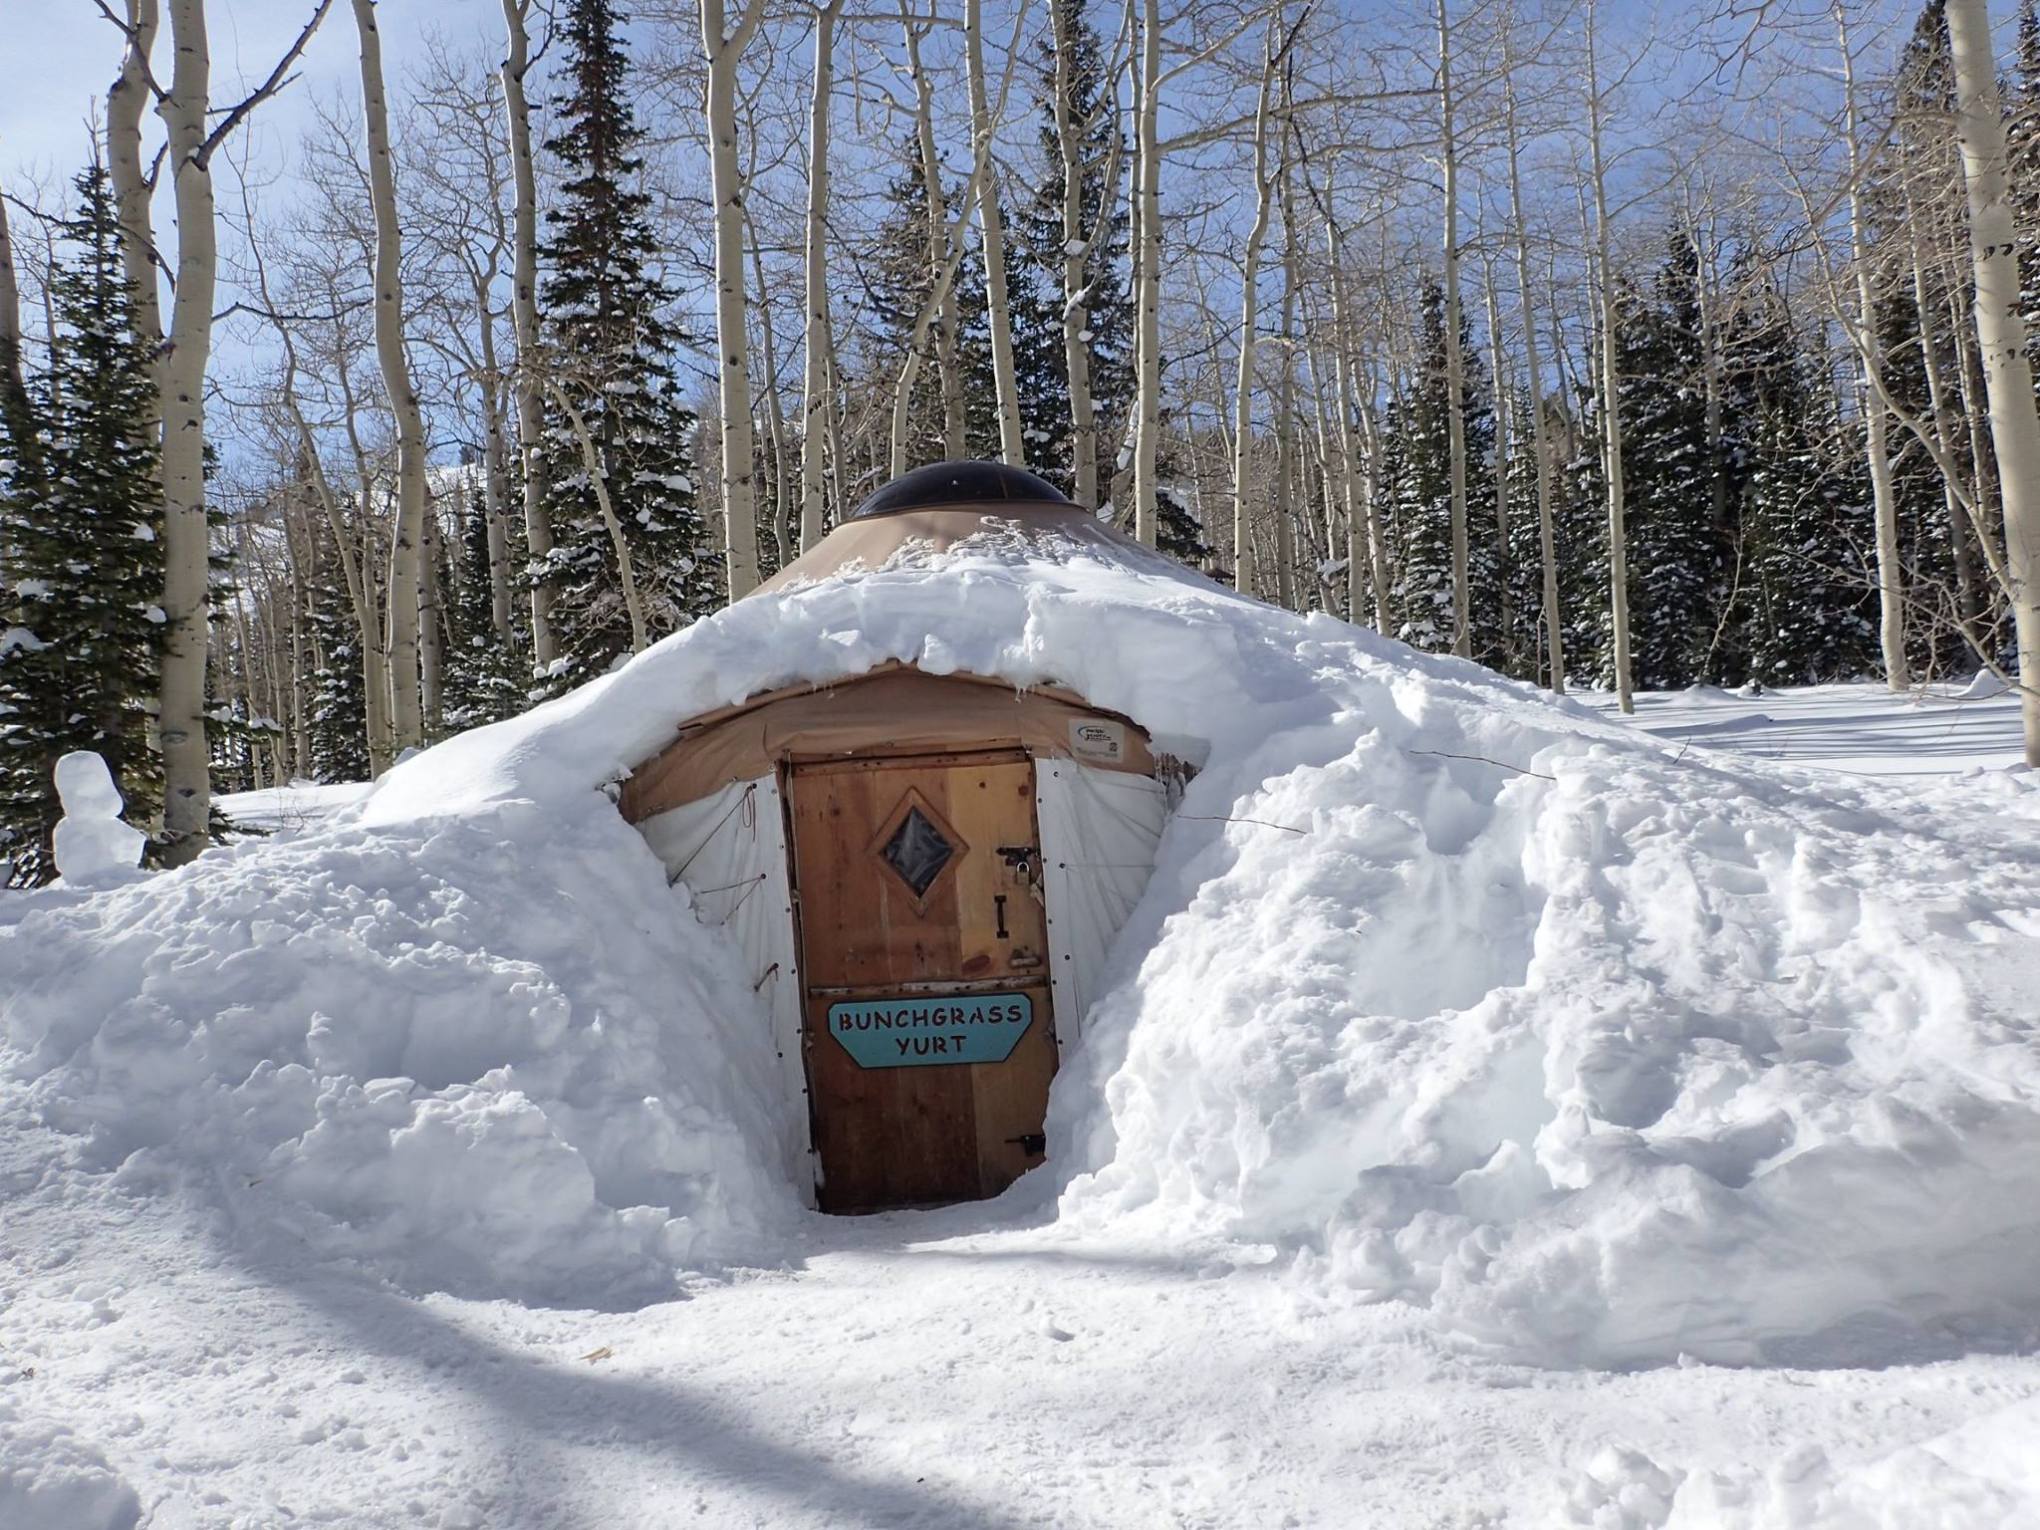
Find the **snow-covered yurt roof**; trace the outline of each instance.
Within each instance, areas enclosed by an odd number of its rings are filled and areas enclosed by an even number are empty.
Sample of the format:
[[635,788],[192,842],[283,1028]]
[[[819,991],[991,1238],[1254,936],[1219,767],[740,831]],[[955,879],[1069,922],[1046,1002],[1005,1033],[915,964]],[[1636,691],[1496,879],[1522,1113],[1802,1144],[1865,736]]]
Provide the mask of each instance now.
[[677,1271],[782,1257],[802,1212],[779,1153],[787,1101],[746,973],[616,806],[618,784],[719,708],[895,669],[1057,689],[1139,725],[1155,749],[1199,764],[1162,836],[1151,881],[1118,937],[1049,1103],[1047,1164],[982,1212],[989,1222],[1024,1212],[1062,1237],[1281,1260],[1308,1301],[1406,1300],[1464,1342],[1551,1364],[1869,1354],[2026,1332],[2040,1319],[2040,956],[2040,789],[2013,772],[1904,788],[1685,751],[1462,661],[1423,654],[1323,613],[1299,615],[1238,596],[1053,505],[953,511],[920,506],[854,520],[772,584],[531,715],[454,738],[395,767],[355,809],[299,834],[240,844],[90,898],[49,897],[8,928],[0,1026],[47,1119],[110,1165],[142,1150],[155,1176],[250,1186],[234,1209],[409,1287],[613,1303],[670,1291]]
[[[1112,757],[1086,756],[1087,765],[1150,775],[1157,767],[1150,739],[1137,725],[1052,679],[1028,685],[951,669],[931,670],[905,658],[845,678],[829,662],[785,685],[680,721],[676,738],[656,756],[637,765],[622,788],[621,807],[633,823],[726,785],[756,778],[782,760],[827,758],[880,748],[893,752],[1012,745],[1042,756],[1069,756],[1073,726],[1095,717],[1125,724],[1124,749]],[[902,555],[939,554],[964,541],[998,539],[1021,551],[1056,557],[1078,548],[1099,561],[1183,577],[1182,571],[1071,501],[1038,476],[993,462],[954,462],[917,468],[875,492],[823,540],[744,599],[771,600],[803,587],[884,567]]]

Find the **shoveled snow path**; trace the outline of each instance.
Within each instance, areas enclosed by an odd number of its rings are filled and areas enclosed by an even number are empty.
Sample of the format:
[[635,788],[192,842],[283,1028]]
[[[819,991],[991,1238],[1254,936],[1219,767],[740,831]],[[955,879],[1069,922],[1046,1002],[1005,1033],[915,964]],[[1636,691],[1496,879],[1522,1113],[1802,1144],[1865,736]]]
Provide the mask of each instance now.
[[147,1526],[805,1526],[1465,1526],[1664,1523],[1624,1508],[1658,1468],[1720,1472],[1761,1499],[1769,1482],[1850,1469],[2040,1394],[2040,1363],[1987,1357],[1874,1372],[1668,1368],[1627,1375],[1547,1372],[1489,1363],[1443,1347],[1408,1307],[1308,1307],[1269,1270],[1075,1244],[988,1207],[808,1223],[798,1264],[699,1284],[682,1300],[619,1314],[398,1295],[256,1239],[224,1208],[203,1221],[193,1205],[232,1206],[236,1187],[169,1197],[74,1170],[63,1139],[31,1130],[0,1136],[11,1214],[0,1266],[0,1430],[24,1420],[67,1426],[135,1490]]

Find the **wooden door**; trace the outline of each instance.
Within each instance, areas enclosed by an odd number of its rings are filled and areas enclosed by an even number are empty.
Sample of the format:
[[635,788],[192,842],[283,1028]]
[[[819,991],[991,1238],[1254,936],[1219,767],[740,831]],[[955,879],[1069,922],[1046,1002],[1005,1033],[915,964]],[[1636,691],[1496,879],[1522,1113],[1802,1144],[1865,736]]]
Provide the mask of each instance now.
[[821,1208],[833,1212],[949,1202],[995,1195],[1042,1158],[1043,1117],[1056,1058],[1032,762],[1023,752],[996,752],[794,765],[788,793],[805,996],[804,1046]]

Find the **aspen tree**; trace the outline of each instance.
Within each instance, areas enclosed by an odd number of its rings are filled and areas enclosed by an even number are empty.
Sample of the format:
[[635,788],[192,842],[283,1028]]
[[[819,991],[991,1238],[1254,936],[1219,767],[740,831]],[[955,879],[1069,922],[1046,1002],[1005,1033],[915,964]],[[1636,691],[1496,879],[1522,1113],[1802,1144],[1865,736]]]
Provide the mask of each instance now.
[[529,107],[524,83],[530,68],[528,21],[532,0],[502,0],[508,46],[500,72],[513,184],[512,259],[512,319],[517,348],[515,388],[524,524],[529,561],[534,571],[530,593],[533,668],[543,674],[559,656],[552,617],[554,589],[545,571],[554,547],[548,509],[537,295],[538,273],[537,199]]
[[809,129],[809,159],[804,230],[805,315],[801,461],[800,547],[803,553],[821,541],[825,509],[826,435],[836,416],[830,382],[831,350],[827,255],[827,238],[830,197],[831,108],[834,85],[834,32],[846,0],[828,0],[817,8]]
[[[1300,273],[1292,171],[1288,146],[1294,122],[1286,118],[1282,161],[1277,180],[1283,226],[1283,288],[1276,416],[1277,463],[1274,496],[1274,544],[1277,602],[1286,609],[1299,610],[1294,496],[1299,476],[1295,400],[1296,299]],[[1293,104],[1290,70],[1285,69],[1284,110]]]
[[1955,75],[1958,127],[1969,212],[1969,239],[1975,283],[1974,323],[1984,363],[1992,442],[1996,454],[2004,513],[2007,569],[2018,648],[2025,762],[2040,769],[2040,424],[2021,308],[2018,246],[2002,108],[1985,0],[1948,0],[1945,8]]
[[1482,284],[1489,343],[1490,369],[1494,401],[1493,417],[1495,440],[1493,481],[1498,579],[1500,668],[1511,665],[1515,654],[1514,609],[1511,587],[1508,465],[1511,452],[1509,424],[1511,390],[1505,354],[1493,258],[1491,254],[1482,256]]
[[764,17],[765,0],[745,0],[734,28],[727,24],[725,0],[699,0],[701,38],[708,74],[705,98],[714,210],[719,429],[729,599],[735,601],[757,586],[759,577],[747,329],[748,310],[743,252],[745,186],[737,145],[736,90],[739,62]]
[[1075,90],[1074,33],[1067,0],[1050,0],[1054,59],[1053,106],[1062,175],[1062,324],[1066,375],[1072,418],[1071,457],[1076,502],[1093,509],[1099,505],[1097,435],[1090,376],[1089,306],[1087,302],[1089,243],[1083,222],[1082,125],[1076,119],[1072,98]]
[[1136,537],[1145,545],[1156,546],[1158,531],[1158,453],[1161,428],[1160,349],[1159,105],[1162,29],[1159,0],[1141,0],[1140,42],[1135,89],[1135,132],[1137,148],[1134,172],[1133,269],[1136,322],[1136,383],[1134,413],[1134,488]]
[[617,562],[621,589],[631,633],[631,652],[642,653],[649,644],[647,624],[626,534],[618,517],[609,490],[609,474],[605,471],[597,444],[581,412],[563,387],[549,379],[547,385],[559,407],[564,411],[579,451]]
[[1544,636],[1550,689],[1562,695],[1565,688],[1563,629],[1556,551],[1550,449],[1546,436],[1545,402],[1530,279],[1530,239],[1522,191],[1521,150],[1512,31],[1505,28],[1503,65],[1505,144],[1510,194],[1510,216],[1530,408],[1539,531]]
[[1458,151],[1452,78],[1452,36],[1447,0],[1436,0],[1438,55],[1438,89],[1442,134],[1443,268],[1446,388],[1449,462],[1453,622],[1452,653],[1464,657],[1471,656],[1472,644],[1465,424],[1464,363],[1461,347],[1462,317],[1458,228]]
[[[943,417],[944,458],[955,460],[967,456],[967,414],[958,359],[959,320],[952,282],[941,282],[938,275],[948,267],[953,252],[960,260],[964,244],[960,225],[952,229],[942,177],[942,164],[934,130],[933,84],[922,58],[921,43],[932,23],[929,19],[908,14],[902,1],[902,31],[909,78],[914,91],[915,132],[923,181],[928,268],[941,293],[931,320]],[[966,209],[975,197],[980,175],[974,170],[972,183],[960,200]],[[929,332],[923,332],[917,343],[925,346]],[[987,162],[977,157],[975,144],[973,157],[980,166]]]
[[[974,156],[987,166],[979,180],[977,203],[986,281],[989,328],[1002,461],[1024,468],[1026,456],[1015,370],[998,179],[992,164],[993,119],[987,86],[983,44],[982,0],[964,0],[964,23]],[[1062,0],[1050,0],[1060,14]]]
[[351,0],[358,37],[371,204],[375,225],[374,298],[375,345],[384,388],[397,428],[397,508],[389,557],[388,607],[392,742],[399,753],[425,741],[425,710],[421,684],[421,613],[426,506],[423,420],[406,353],[403,282],[401,273],[402,235],[399,225],[375,0]]
[[168,348],[158,374],[163,410],[162,472],[164,485],[165,615],[158,725],[165,769],[165,858],[175,865],[191,860],[204,848],[210,828],[211,795],[205,712],[210,588],[210,546],[205,498],[206,374],[210,356],[217,272],[217,236],[210,161],[219,146],[257,104],[275,92],[332,3],[319,0],[312,17],[262,86],[211,124],[210,55],[203,0],[170,0],[168,12],[174,59],[170,85],[157,107],[167,127],[178,249]]
[[256,235],[244,178],[242,191],[249,252],[259,301],[272,322],[283,361],[277,396],[288,420],[295,454],[294,472],[324,516],[335,549],[360,651],[364,730],[370,776],[379,776],[393,761],[389,715],[390,698],[385,633],[373,579],[356,555],[344,508],[325,471],[316,436],[302,406],[298,384],[302,365],[295,333],[277,314],[261,238]]
[[1901,554],[1899,546],[1896,497],[1887,442],[1887,411],[1863,190],[1868,170],[1846,0],[1834,0],[1832,11],[1843,83],[1844,132],[1847,154],[1849,247],[1858,299],[1854,330],[1864,385],[1862,404],[1868,469],[1872,484],[1881,648],[1889,689],[1903,692],[1910,682],[1905,644]]
[[1241,257],[1241,328],[1234,400],[1232,561],[1234,586],[1244,594],[1254,594],[1259,578],[1252,538],[1253,400],[1255,381],[1259,260],[1271,217],[1276,175],[1269,168],[1269,134],[1277,70],[1284,50],[1277,47],[1278,18],[1271,24],[1264,52],[1253,130],[1253,182],[1256,212]]
[[1585,57],[1594,221],[1594,254],[1599,296],[1599,407],[1609,538],[1608,551],[1613,659],[1618,706],[1624,714],[1633,712],[1627,551],[1624,496],[1619,372],[1614,339],[1618,315],[1608,227],[1608,175],[1603,143],[1605,102],[1600,83],[1597,29],[1598,0],[1585,0]]
[[22,337],[19,292],[4,191],[0,191],[0,365],[5,365],[6,377],[0,380],[18,389],[25,387],[21,358]]
[[149,62],[160,26],[158,0],[126,0],[125,49],[120,74],[108,91],[106,109],[108,167],[123,233],[123,262],[135,295],[134,321],[137,333],[151,351],[157,381],[158,417],[150,423],[153,432],[160,432],[161,359],[162,325],[151,202],[154,184],[142,165],[142,120],[150,100],[151,78]]

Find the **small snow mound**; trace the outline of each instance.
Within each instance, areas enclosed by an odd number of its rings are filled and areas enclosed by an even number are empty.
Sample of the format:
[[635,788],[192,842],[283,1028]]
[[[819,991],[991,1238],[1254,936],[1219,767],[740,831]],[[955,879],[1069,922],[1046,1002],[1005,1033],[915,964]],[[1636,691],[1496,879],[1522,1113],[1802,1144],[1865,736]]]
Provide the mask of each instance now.
[[1697,683],[1685,688],[1680,694],[1687,701],[1697,703],[1719,704],[1736,702],[1739,698],[1724,689],[1710,684]]
[[1567,1500],[1564,1524],[1591,1530],[1663,1530],[1671,1514],[1678,1480],[1641,1451],[1612,1445],[1602,1449],[1580,1477]]
[[103,1454],[63,1426],[25,1420],[14,1406],[0,1398],[0,1525],[9,1530],[133,1530],[141,1519],[141,1505],[135,1490],[109,1466]]
[[54,780],[64,815],[53,828],[52,847],[59,875],[72,882],[97,879],[133,871],[140,861],[148,836],[122,821],[123,799],[102,756],[90,751],[71,751],[56,762]]
[[2040,1434],[2040,1399],[2029,1399],[1987,1412],[1956,1428],[1867,1461],[1838,1460],[1820,1445],[1802,1444],[1763,1469],[1672,1472],[1636,1452],[1620,1452],[1631,1461],[1627,1474],[1599,1459],[1582,1477],[1570,1503],[1614,1502],[1626,1494],[1631,1503],[1661,1503],[1660,1483],[1676,1485],[1664,1513],[1658,1519],[1578,1518],[1574,1524],[1658,1530],[1913,1530],[1930,1525],[1942,1530],[1997,1530],[2040,1523],[2040,1460],[2032,1446]]
[[1958,700],[1984,700],[1993,699],[2010,693],[2013,687],[1997,674],[1989,670],[1979,670],[1955,696]]

